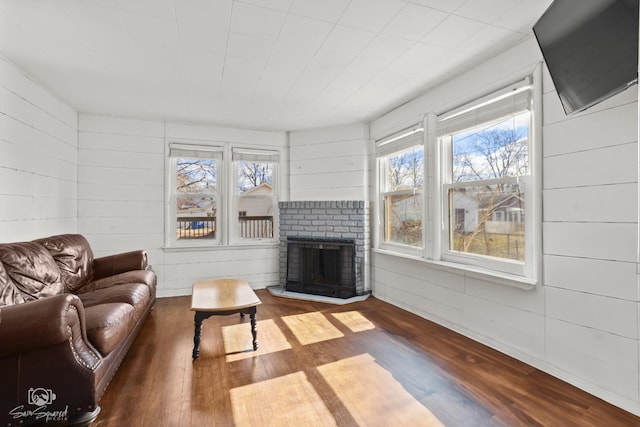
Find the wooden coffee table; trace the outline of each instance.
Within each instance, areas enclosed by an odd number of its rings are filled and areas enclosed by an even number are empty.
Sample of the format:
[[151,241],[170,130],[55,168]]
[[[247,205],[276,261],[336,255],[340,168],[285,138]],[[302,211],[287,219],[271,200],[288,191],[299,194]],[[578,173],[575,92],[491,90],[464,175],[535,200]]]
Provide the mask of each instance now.
[[246,281],[234,279],[217,279],[215,280],[197,281],[193,285],[191,310],[195,312],[194,348],[192,354],[193,359],[198,358],[201,335],[202,321],[214,315],[227,315],[239,313],[243,318],[245,314],[250,314],[251,331],[253,339],[253,351],[258,349],[256,321],[256,306],[262,303]]

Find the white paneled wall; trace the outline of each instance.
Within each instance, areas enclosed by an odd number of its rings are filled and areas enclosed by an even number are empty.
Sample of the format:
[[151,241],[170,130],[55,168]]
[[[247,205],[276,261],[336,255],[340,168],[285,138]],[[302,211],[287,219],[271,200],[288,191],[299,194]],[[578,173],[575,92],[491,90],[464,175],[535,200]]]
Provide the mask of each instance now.
[[55,234],[77,232],[77,112],[26,75],[5,58],[0,55],[0,241],[5,242],[29,240]]
[[[78,214],[78,230],[88,238],[97,256],[141,248],[147,250],[150,262],[158,276],[158,296],[189,295],[193,281],[207,278],[236,277],[247,279],[253,287],[258,288],[279,283],[278,244],[259,247],[222,247],[211,250],[198,250],[174,251],[164,249],[165,187],[166,147],[171,140],[207,141],[219,143],[238,143],[270,149],[286,148],[287,140],[285,132],[266,132],[204,126],[197,126],[133,120],[81,114],[79,119]],[[287,194],[288,157],[283,149],[281,173],[281,194]]]
[[[565,116],[546,69],[543,84],[543,278],[534,290],[522,290],[483,280],[426,262],[376,251],[372,257],[374,294],[378,297],[455,330],[557,376],[634,413],[640,414],[639,332],[638,255],[638,100],[637,85],[582,113],[569,117]],[[534,40],[527,41],[445,84],[439,86],[371,123],[371,138],[377,138],[429,111],[439,113],[503,84],[533,67],[542,58]]]
[[369,141],[368,126],[360,124],[325,129],[295,132],[290,132],[290,158],[291,200],[295,201],[358,200],[368,200],[370,192],[368,179],[371,159],[368,152]]
[[568,376],[578,378],[616,403],[631,406],[630,410],[640,414],[638,332],[638,283],[636,274],[638,251],[638,101],[637,85],[585,112],[569,117],[565,116],[548,74],[545,72],[544,97],[545,116],[544,133],[544,252],[545,256],[546,318],[545,342],[548,362]]
[[96,256],[143,248],[148,251],[151,264],[155,264],[162,258],[164,206],[164,124],[159,122],[146,122],[80,114],[78,144],[78,231],[89,239]]

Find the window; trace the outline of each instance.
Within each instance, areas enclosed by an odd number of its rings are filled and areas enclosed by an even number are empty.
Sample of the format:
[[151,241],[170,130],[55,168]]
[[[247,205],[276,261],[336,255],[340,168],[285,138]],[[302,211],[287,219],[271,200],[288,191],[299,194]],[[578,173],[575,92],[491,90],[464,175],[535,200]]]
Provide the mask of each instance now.
[[250,240],[274,239],[274,214],[277,210],[276,184],[274,181],[279,157],[277,152],[257,150],[252,150],[233,148],[233,158],[235,174],[235,189],[236,193],[234,198],[236,215],[236,238],[243,241]]
[[423,134],[423,129],[419,124],[378,141],[376,145],[376,153],[378,166],[379,188],[379,225],[380,245],[394,248],[403,251],[419,249],[423,247],[423,213],[424,199],[423,190],[425,180]]
[[529,158],[531,139],[531,92],[529,82],[522,81],[480,100],[439,117],[436,124],[442,174],[440,191],[444,227],[441,242],[442,259],[486,268],[512,274],[525,275],[528,253],[532,251],[531,238],[526,226],[527,208],[530,203],[531,171]]
[[237,147],[187,144],[172,142],[169,147],[167,188],[168,192],[166,236],[166,246],[171,247],[213,246],[247,242],[273,241],[276,235],[274,215],[277,219],[277,178],[279,155],[277,151],[246,149]]
[[210,244],[215,243],[219,240],[218,225],[220,219],[219,214],[219,183],[220,161],[222,157],[222,147],[191,146],[173,143],[170,147],[170,158],[172,174],[172,179],[170,200],[171,210],[170,214],[171,222],[169,242],[175,243],[189,241]]
[[527,286],[537,281],[540,260],[541,192],[539,151],[534,141],[540,133],[538,118],[541,93],[539,86],[534,91],[533,80],[540,81],[539,68],[533,75],[458,108],[439,115],[427,113],[424,122],[376,141],[377,177],[377,228],[376,245],[380,249],[417,256],[447,267],[493,277],[497,280]]

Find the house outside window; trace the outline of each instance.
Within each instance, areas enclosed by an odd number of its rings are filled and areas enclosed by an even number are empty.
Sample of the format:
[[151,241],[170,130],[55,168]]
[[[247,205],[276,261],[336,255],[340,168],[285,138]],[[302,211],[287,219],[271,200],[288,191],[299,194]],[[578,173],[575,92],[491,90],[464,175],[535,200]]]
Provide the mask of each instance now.
[[235,174],[235,191],[234,200],[236,216],[235,230],[235,239],[239,241],[264,240],[274,240],[274,216],[277,212],[277,201],[276,182],[279,154],[273,151],[234,148],[232,154]]
[[181,144],[171,144],[170,149],[170,162],[171,168],[170,221],[169,242],[173,244],[187,242],[191,244],[206,245],[217,244],[219,240],[219,224],[220,220],[219,203],[219,193],[220,163],[222,159],[222,148],[211,146],[192,146]]
[[247,243],[256,243],[274,241],[277,221],[277,184],[279,153],[275,151],[258,150],[235,147],[171,142],[169,148],[167,185],[168,195],[165,247],[200,247]]
[[541,253],[541,193],[539,136],[541,132],[540,120],[541,72],[539,66],[533,74],[499,90],[441,114],[427,113],[424,122],[376,141],[377,177],[377,225],[376,245],[378,249],[411,255],[442,266],[482,276],[489,276],[503,283],[527,288],[538,281]]
[[404,252],[415,252],[423,247],[424,196],[423,192],[425,181],[423,129],[420,125],[416,125],[376,142],[376,151],[378,174],[379,201],[378,205],[379,231],[379,246],[389,249]]
[[526,276],[532,262],[533,242],[531,228],[527,226],[527,209],[531,206],[532,170],[530,165],[532,118],[532,90],[528,80],[523,80],[484,98],[438,117],[436,124],[442,174],[440,186],[443,227],[441,242],[442,259],[462,264],[473,265],[505,273]]

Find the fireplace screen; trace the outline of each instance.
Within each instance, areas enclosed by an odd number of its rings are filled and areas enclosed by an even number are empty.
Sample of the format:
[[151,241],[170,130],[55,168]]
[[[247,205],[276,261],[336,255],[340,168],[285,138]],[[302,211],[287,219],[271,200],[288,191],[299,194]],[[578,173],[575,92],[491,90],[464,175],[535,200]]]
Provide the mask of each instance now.
[[297,292],[343,298],[350,298],[356,294],[355,283],[354,258],[355,241],[347,239],[320,239],[296,237],[287,239],[287,271],[286,290]]

